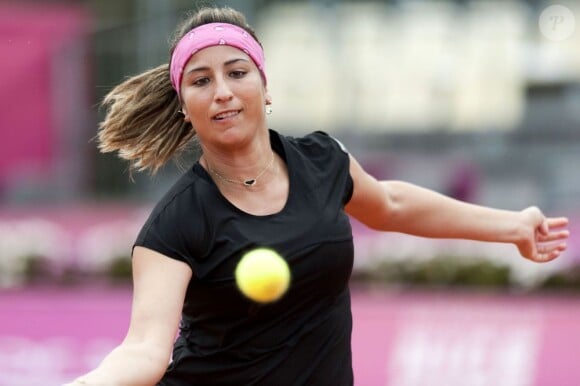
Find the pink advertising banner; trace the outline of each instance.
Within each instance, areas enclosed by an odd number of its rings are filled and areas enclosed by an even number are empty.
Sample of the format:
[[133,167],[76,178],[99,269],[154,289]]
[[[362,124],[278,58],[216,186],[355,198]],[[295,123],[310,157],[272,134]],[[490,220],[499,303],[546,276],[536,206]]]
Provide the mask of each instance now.
[[59,57],[63,56],[65,48],[86,31],[87,15],[77,7],[36,4],[32,5],[0,4],[0,47],[2,51],[0,62],[0,157],[0,193],[2,188],[1,184],[17,178],[22,178],[21,174],[34,175],[44,173],[52,167],[58,146],[60,131],[55,109],[59,102],[55,100],[56,90],[71,88],[66,82],[58,82],[56,65]]
[[[355,374],[355,385],[374,386],[466,386],[572,386],[580,384],[580,297],[516,296],[482,294],[420,293],[394,293],[353,289],[353,363]],[[128,287],[77,288],[53,289],[41,288],[0,292],[0,386],[38,386],[57,385],[94,366],[123,338],[129,319],[131,295]]]

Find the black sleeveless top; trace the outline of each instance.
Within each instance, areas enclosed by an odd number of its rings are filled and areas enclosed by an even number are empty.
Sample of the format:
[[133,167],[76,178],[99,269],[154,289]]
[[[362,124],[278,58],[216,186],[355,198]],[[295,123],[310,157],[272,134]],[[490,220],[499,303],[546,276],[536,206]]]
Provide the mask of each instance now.
[[[192,268],[193,276],[186,293],[179,336],[175,343],[172,361],[159,385],[271,385],[275,386],[322,385],[353,385],[350,342],[352,323],[348,285],[353,263],[353,241],[349,220],[343,209],[352,194],[353,185],[349,172],[348,156],[339,143],[323,132],[316,132],[301,138],[286,137],[270,130],[271,147],[286,161],[289,175],[289,196],[283,209],[276,214],[257,216],[246,213],[231,204],[220,192],[206,171],[197,163],[178,181],[156,206],[140,233],[135,244],[155,250],[171,258],[186,262]],[[233,275],[236,264],[245,252],[259,246],[274,248],[288,261],[292,275],[291,284],[286,294],[274,304],[261,305],[246,299],[237,289]]]

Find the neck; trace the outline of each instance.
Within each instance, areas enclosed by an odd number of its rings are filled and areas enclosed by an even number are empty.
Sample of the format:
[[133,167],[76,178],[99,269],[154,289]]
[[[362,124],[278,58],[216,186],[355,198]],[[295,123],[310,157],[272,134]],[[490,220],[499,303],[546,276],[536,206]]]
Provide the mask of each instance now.
[[268,173],[272,167],[275,158],[274,153],[271,149],[267,159],[259,162],[257,167],[252,167],[253,170],[241,173],[232,172],[228,173],[224,170],[226,168],[221,169],[207,160],[207,158],[203,159],[206,168],[211,176],[214,177],[214,181],[219,181],[228,184],[242,186],[248,189],[260,185],[262,177]]

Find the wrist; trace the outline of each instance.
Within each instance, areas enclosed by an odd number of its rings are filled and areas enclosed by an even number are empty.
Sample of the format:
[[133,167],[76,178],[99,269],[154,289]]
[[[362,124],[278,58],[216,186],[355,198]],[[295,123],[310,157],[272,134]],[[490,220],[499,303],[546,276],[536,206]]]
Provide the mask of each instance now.
[[514,212],[515,218],[513,228],[510,234],[513,239],[511,242],[519,246],[523,243],[528,243],[530,239],[534,239],[534,233],[536,229],[543,221],[544,217],[541,211],[536,207],[529,207],[518,212]]
[[518,212],[514,212],[514,217],[509,234],[511,238],[510,242],[516,245],[518,245],[523,241],[527,239],[528,232],[529,228],[528,224],[529,220],[528,219],[528,215],[523,210]]

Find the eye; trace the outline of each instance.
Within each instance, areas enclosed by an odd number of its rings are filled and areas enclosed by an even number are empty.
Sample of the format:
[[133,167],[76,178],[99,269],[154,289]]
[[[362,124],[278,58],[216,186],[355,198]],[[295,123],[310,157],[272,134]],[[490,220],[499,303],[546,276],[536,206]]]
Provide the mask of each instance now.
[[247,73],[247,71],[241,70],[235,70],[230,72],[230,76],[236,79],[239,79],[244,77]]
[[209,78],[205,77],[200,77],[202,78],[197,78],[193,80],[192,85],[199,87],[201,87],[205,85],[209,82]]

